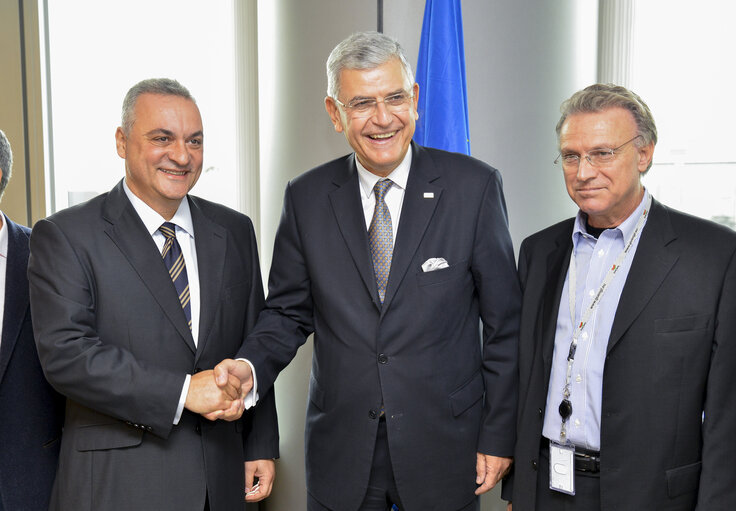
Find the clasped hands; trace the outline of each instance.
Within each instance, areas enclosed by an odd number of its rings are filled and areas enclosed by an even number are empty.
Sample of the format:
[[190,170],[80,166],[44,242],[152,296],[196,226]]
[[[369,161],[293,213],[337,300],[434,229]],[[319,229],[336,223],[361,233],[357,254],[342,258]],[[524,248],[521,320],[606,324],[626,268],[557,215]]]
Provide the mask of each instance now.
[[224,359],[212,370],[202,371],[192,375],[185,403],[185,408],[191,411],[202,415],[206,418],[213,421],[217,419],[232,421],[239,419],[244,411],[244,399],[253,387],[252,373],[249,364],[241,360]]

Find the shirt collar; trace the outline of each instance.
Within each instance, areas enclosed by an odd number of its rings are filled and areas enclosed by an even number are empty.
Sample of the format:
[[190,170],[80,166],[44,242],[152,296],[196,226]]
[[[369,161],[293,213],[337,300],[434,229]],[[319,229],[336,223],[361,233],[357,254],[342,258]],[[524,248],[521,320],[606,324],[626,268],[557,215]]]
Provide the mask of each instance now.
[[[639,218],[642,214],[644,208],[649,194],[645,187],[645,192],[640,203],[632,214],[618,226],[609,230],[619,232],[623,240],[628,240],[635,228]],[[573,243],[576,247],[578,240],[582,237],[590,237],[586,229],[586,223],[587,215],[579,210],[576,216],[573,233]]]
[[[402,189],[406,188],[410,168],[412,159],[412,149],[410,145],[402,162],[385,178],[391,179],[396,186]],[[376,183],[383,178],[374,174],[369,171],[361,164],[356,155],[355,161],[359,177],[361,192],[364,198],[368,198],[373,193],[373,189]]]
[[[150,235],[154,235],[162,224],[167,221],[163,217],[144,202],[131,191],[124,179],[123,186],[126,194]],[[194,238],[194,231],[190,208],[188,201],[186,197],[181,202],[175,214],[169,222],[176,224],[176,226],[186,232],[190,237]]]
[[0,217],[2,217],[2,226],[0,229],[0,257],[7,259],[8,251],[8,241],[9,237],[7,224],[8,220],[0,210]]

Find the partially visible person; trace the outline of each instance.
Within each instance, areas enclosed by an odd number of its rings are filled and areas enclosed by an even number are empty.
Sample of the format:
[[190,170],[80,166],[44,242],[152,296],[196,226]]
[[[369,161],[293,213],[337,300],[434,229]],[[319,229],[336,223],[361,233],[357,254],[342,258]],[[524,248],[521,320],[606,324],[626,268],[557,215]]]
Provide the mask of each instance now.
[[736,509],[736,444],[733,437],[736,430],[736,234],[729,228],[673,210],[656,201],[640,180],[652,165],[657,133],[652,113],[640,97],[621,86],[596,84],[577,92],[563,103],[557,128],[562,172],[569,195],[579,208],[577,216],[548,228],[526,239],[520,249],[519,270],[523,294],[520,345],[520,402],[515,470],[504,490],[515,511],[609,511],[613,510],[682,511],[726,511]]
[[[241,382],[233,377],[218,388],[212,369],[217,362],[236,354],[264,303],[254,229],[248,217],[223,206],[189,195],[202,170],[204,134],[199,110],[188,90],[172,79],[143,80],[129,90],[124,101],[121,126],[116,131],[117,152],[125,161],[125,177],[108,193],[39,221],[32,231],[29,270],[31,308],[41,363],[50,382],[68,398],[59,467],[51,503],[51,511],[121,511],[142,510],[171,511],[231,511],[242,507],[246,490],[251,490],[247,500],[259,500],[269,494],[275,471],[273,459],[278,456],[278,435],[273,393],[262,393],[259,405],[242,419]],[[253,489],[254,475],[261,483]]]
[[[27,266],[29,254],[30,228],[14,223],[0,211],[0,481],[0,511],[31,510],[47,510],[57,465],[63,421],[64,398],[53,390],[43,375],[33,335],[28,293]],[[0,129],[0,201],[4,193],[12,173],[12,149],[6,136]]]

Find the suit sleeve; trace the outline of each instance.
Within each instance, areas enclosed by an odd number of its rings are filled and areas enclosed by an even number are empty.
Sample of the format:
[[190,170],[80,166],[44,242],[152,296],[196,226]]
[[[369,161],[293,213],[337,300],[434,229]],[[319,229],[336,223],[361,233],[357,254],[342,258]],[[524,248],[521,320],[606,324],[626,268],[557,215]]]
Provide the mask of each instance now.
[[733,438],[736,427],[736,406],[734,406],[734,389],[736,389],[736,254],[732,254],[731,260],[725,275],[717,312],[710,368],[707,384],[704,412],[703,433],[702,467],[698,495],[697,511],[736,509],[736,472],[733,468],[733,461],[736,457],[736,443]]
[[[257,406],[244,414],[244,457],[246,461],[279,458],[279,438],[277,414],[273,386],[259,399]],[[250,238],[251,266],[250,270],[252,283],[245,321],[245,335],[251,332],[264,305],[263,285],[261,277],[255,234],[251,223],[249,226]]]
[[237,357],[249,360],[255,367],[258,380],[259,392],[270,388],[281,370],[292,360],[298,349],[313,331],[313,316],[310,278],[303,254],[297,222],[291,197],[291,184],[286,189],[281,220],[276,235],[269,281],[269,291],[265,306],[254,329],[246,340]]
[[42,220],[35,225],[31,238],[31,252],[28,271],[33,325],[40,361],[48,381],[59,392],[87,407],[130,423],[146,425],[151,433],[166,438],[171,430],[185,376],[137,359],[131,352],[118,345],[107,343],[98,336],[96,314],[98,290],[92,269],[82,248],[73,247],[65,233],[52,221]]
[[482,349],[485,396],[483,421],[478,443],[478,451],[484,454],[499,456],[512,456],[515,442],[515,430],[518,395],[518,347],[520,292],[500,175],[494,171],[486,187],[479,212],[472,263],[472,270],[479,299],[481,320],[483,325],[483,336]]

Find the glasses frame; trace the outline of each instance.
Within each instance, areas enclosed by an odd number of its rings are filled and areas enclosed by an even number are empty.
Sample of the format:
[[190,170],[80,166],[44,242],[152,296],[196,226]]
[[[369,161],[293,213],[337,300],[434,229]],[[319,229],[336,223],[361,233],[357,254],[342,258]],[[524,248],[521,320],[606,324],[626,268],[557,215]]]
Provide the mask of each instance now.
[[[610,163],[612,163],[616,156],[623,147],[642,136],[643,135],[639,134],[615,148],[609,149],[597,149],[596,152],[603,153],[609,153],[613,158]],[[568,155],[577,157],[577,165],[572,165],[568,164],[567,168],[573,169],[571,168],[579,169],[583,156],[592,167],[598,167],[603,166],[599,163],[594,163],[590,155],[586,153],[585,155]],[[561,164],[563,170],[566,166],[561,152],[554,161],[554,165]]]
[[[378,109],[378,103],[383,103],[386,109],[392,112],[401,111],[394,109],[402,107],[406,104],[411,104],[411,102],[414,98],[414,90],[408,91],[402,89],[402,92],[407,95],[406,103],[402,103],[402,105],[396,106],[389,106],[386,102],[387,98],[398,95],[398,92],[390,94],[382,98],[370,98],[376,103],[369,110],[365,112],[366,116],[360,115],[356,115],[357,111],[355,105],[345,104],[335,97],[331,98],[335,101],[335,103],[344,109],[353,117],[368,118],[372,117]],[[367,98],[359,101],[365,101],[369,98]]]

